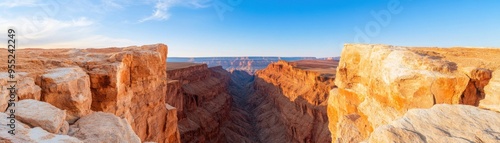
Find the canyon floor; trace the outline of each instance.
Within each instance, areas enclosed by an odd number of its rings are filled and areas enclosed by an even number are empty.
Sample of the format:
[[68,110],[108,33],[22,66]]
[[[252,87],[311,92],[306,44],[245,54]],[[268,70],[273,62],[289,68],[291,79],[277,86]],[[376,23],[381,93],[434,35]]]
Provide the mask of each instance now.
[[[0,142],[151,142],[166,143],[187,142],[270,143],[389,142],[500,142],[500,62],[500,50],[481,48],[434,48],[406,47],[383,45],[345,44],[340,60],[322,60],[309,58],[290,61],[260,58],[243,58],[236,60],[231,58],[225,63],[223,58],[200,59],[211,63],[167,62],[168,47],[164,44],[98,49],[22,49],[16,51],[16,68],[17,94],[15,107],[9,107],[9,72],[0,73],[1,92],[0,97]],[[16,136],[8,133],[14,120]],[[6,63],[0,63],[0,70],[8,71]],[[226,64],[226,66],[211,66],[214,62]],[[7,57],[6,52],[1,52],[0,56]]]

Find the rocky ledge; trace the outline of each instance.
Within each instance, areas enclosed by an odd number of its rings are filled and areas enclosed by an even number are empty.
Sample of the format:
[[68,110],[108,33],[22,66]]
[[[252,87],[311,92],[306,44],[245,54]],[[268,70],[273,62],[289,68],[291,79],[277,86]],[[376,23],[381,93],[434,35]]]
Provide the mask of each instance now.
[[[500,127],[497,123],[493,124],[488,120],[480,120],[475,118],[499,117],[500,93],[500,49],[446,48],[424,48],[377,45],[346,44],[343,50],[336,77],[335,83],[339,88],[331,90],[328,102],[329,127],[333,140],[339,142],[356,142],[368,140],[375,142],[394,142],[409,141],[440,142],[444,139],[456,137],[451,142],[461,142],[481,140],[488,141],[493,137],[498,141],[500,137],[497,131]],[[443,138],[438,139],[428,133],[437,133],[437,130],[442,130]],[[463,104],[477,107],[452,106],[436,105],[437,104]],[[474,132],[480,130],[488,132],[494,127],[493,134]],[[411,110],[417,108],[432,108],[431,110]],[[464,125],[463,129],[464,133],[456,130],[461,130],[458,126]],[[477,126],[476,130],[466,130]],[[484,125],[491,125],[491,128],[485,128]],[[466,113],[471,115],[460,117]],[[438,113],[443,115],[432,116]],[[486,109],[494,111],[482,111]],[[414,117],[421,114],[421,117]]]
[[[99,142],[179,142],[180,138],[176,124],[177,120],[175,108],[165,103],[165,96],[167,88],[166,71],[167,46],[163,44],[136,47],[92,49],[22,49],[16,51],[16,76],[18,91],[17,91],[19,103],[31,102],[19,108],[15,118],[19,123],[19,135],[13,136],[2,134],[7,133],[2,126],[0,140],[15,142],[57,141],[64,142],[70,141]],[[0,112],[7,111],[8,87],[8,73],[0,73],[1,92],[0,97]],[[7,71],[7,63],[0,63],[1,71]],[[6,57],[7,52],[2,52],[0,55]],[[44,108],[36,108],[32,105],[39,105]]]

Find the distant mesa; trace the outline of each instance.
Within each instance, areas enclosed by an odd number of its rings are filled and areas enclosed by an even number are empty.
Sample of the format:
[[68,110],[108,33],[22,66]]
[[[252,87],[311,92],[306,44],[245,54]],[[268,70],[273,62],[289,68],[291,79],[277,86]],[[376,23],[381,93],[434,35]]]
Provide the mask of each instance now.
[[277,62],[281,60],[290,62],[302,60],[335,60],[339,61],[340,57],[327,57],[323,58],[309,57],[198,57],[194,58],[186,57],[169,57],[166,62],[184,62],[201,63],[205,63],[208,67],[221,66],[228,71],[241,70],[253,75],[258,70],[263,69],[272,63]]

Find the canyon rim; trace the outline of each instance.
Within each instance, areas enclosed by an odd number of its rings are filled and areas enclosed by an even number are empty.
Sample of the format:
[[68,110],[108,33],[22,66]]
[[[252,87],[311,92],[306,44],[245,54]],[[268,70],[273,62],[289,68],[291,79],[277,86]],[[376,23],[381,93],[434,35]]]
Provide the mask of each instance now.
[[372,0],[295,0],[289,1],[263,0],[26,0],[2,0],[0,6],[0,61],[0,143],[500,143],[500,42],[498,38],[500,34],[500,1],[490,0]]
[[[234,70],[228,71],[219,66],[210,67],[202,63],[176,62],[166,62],[168,47],[162,44],[118,48],[90,49],[18,49],[16,73],[18,84],[16,107],[8,107],[9,90],[7,73],[2,73],[1,121],[3,125],[0,129],[0,141],[5,142],[185,142],[252,142],[256,143],[297,142],[305,143],[320,142],[448,142],[498,142],[500,137],[500,93],[499,88],[500,50],[480,48],[441,48],[407,47],[384,45],[346,44],[339,60],[320,60],[276,61],[252,74],[246,71]],[[16,109],[15,120],[17,135],[8,134],[10,109]],[[6,70],[7,65],[2,65],[2,70]]]

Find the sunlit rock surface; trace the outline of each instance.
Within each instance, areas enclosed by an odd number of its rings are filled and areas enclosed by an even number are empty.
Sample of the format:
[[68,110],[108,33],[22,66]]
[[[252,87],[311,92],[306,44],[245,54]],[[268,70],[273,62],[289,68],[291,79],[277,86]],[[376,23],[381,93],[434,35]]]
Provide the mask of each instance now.
[[[41,90],[40,100],[45,101],[59,108],[66,110],[69,115],[67,119],[70,123],[86,116],[93,111],[101,111],[113,114],[126,120],[140,139],[140,141],[169,142],[167,135],[173,131],[177,132],[177,126],[170,123],[177,120],[172,112],[168,111],[165,105],[165,96],[167,88],[166,71],[167,46],[163,44],[154,44],[156,45],[135,46],[120,48],[82,49],[22,49],[16,50],[16,72],[27,73],[22,77],[28,77],[34,80],[34,85],[28,79],[22,84],[32,86],[26,90],[19,90],[25,93],[33,93],[33,96],[19,96],[23,99],[37,99],[37,85]],[[1,95],[0,106],[2,110],[5,105],[4,94]],[[2,72],[7,70],[6,63],[0,63]],[[2,81],[2,93],[5,93],[4,85]],[[6,52],[1,52],[0,56],[6,56]],[[180,139],[174,139],[170,142],[178,142]]]
[[[375,128],[385,125],[401,117],[409,110],[415,108],[430,108],[436,104],[464,104],[486,108],[494,110],[498,102],[498,92],[496,92],[496,75],[493,71],[499,70],[500,64],[500,50],[494,49],[450,48],[419,48],[377,45],[345,44],[337,72],[335,83],[339,88],[331,91],[328,101],[329,128],[334,141],[356,140],[354,141],[366,140]],[[347,130],[344,128],[352,128]]]
[[391,122],[387,125],[376,128],[369,138],[369,142],[377,143],[382,142],[419,142],[423,143],[428,142],[464,142],[491,143],[500,141],[500,113],[492,111],[480,109],[476,107],[464,105],[456,105],[438,104],[429,109],[414,109],[410,110],[401,118]]

